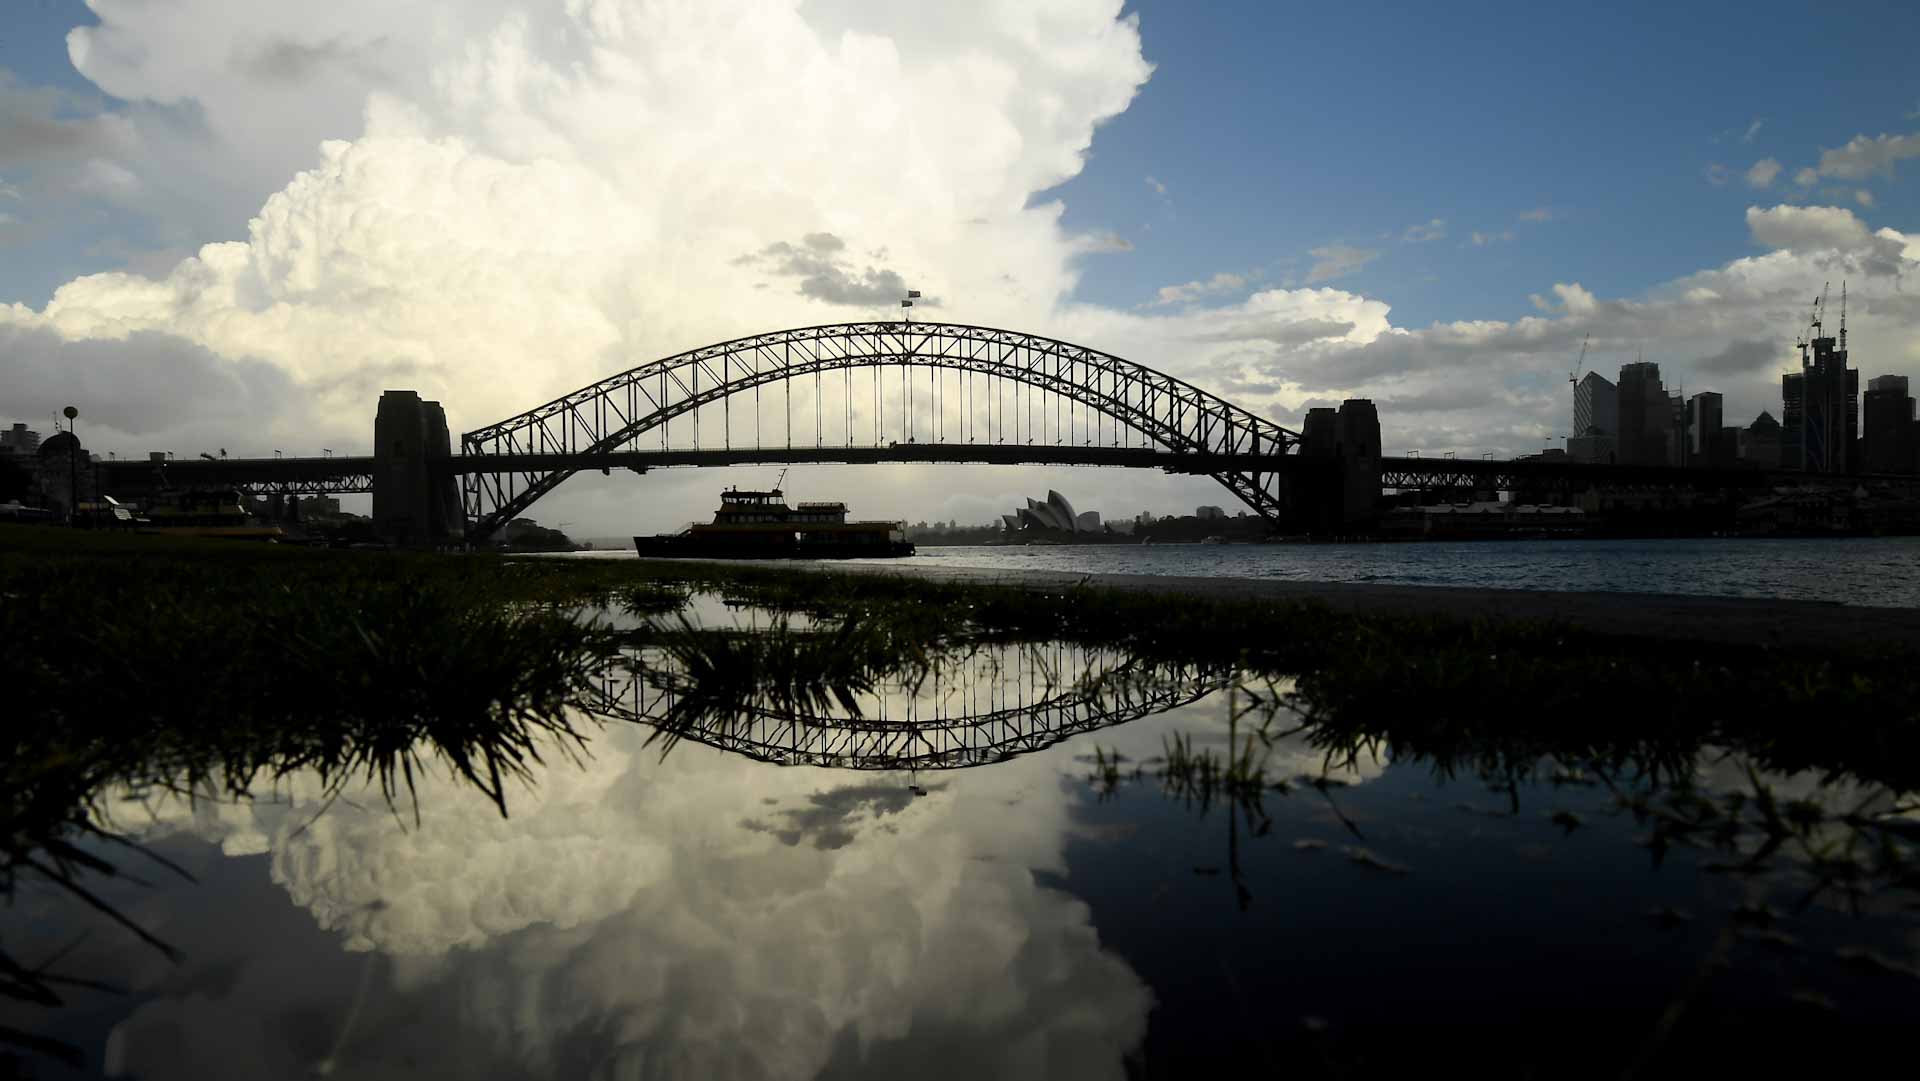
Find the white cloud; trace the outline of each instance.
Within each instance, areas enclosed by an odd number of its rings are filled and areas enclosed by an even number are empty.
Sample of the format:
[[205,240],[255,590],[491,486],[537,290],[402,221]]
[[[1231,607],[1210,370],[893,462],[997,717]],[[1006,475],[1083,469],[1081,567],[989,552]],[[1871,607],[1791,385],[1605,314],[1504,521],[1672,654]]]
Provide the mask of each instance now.
[[1742,143],[1751,143],[1762,128],[1764,121],[1757,118],[1751,121],[1741,138]]
[[1750,206],[1746,212],[1746,221],[1754,242],[1767,247],[1792,251],[1857,250],[1869,246],[1871,236],[1866,227],[1851,211],[1844,208],[1816,206],[1802,207],[1782,205],[1765,210]]
[[1308,285],[1336,279],[1357,272],[1376,259],[1380,254],[1377,250],[1363,249],[1345,245],[1331,245],[1311,249],[1309,253],[1315,260],[1306,278]]
[[1796,172],[1793,179],[1795,184],[1803,188],[1808,188],[1817,184],[1819,180],[1819,175],[1813,168],[1802,168]]
[[1818,167],[1818,176],[1857,180],[1876,175],[1892,176],[1897,161],[1920,157],[1920,133],[1903,135],[1881,135],[1871,138],[1860,134],[1838,149],[1823,149]]
[[1070,242],[1075,251],[1090,254],[1115,254],[1131,252],[1135,248],[1131,241],[1115,232],[1109,231],[1102,231],[1075,236]]
[[1763,189],[1769,186],[1782,170],[1781,164],[1773,158],[1763,158],[1753,164],[1746,172],[1745,179],[1748,186],[1758,189]]
[[1155,194],[1164,195],[1167,193],[1167,185],[1150,175],[1145,178],[1145,183]]
[[1729,169],[1722,163],[1712,163],[1707,166],[1704,175],[1710,184],[1716,186],[1722,186],[1727,183],[1731,175]]
[[1518,216],[1520,221],[1530,223],[1543,223],[1553,219],[1553,213],[1550,207],[1540,207],[1521,212]]
[[[532,787],[512,792],[509,819],[468,786],[432,769],[420,777],[421,822],[402,821],[371,791],[332,802],[307,775],[287,779],[273,798],[242,802],[164,800],[116,809],[150,843],[181,832],[220,846],[227,855],[266,854],[273,883],[324,932],[308,974],[287,980],[290,937],[280,922],[241,918],[220,897],[196,898],[164,933],[225,942],[217,949],[187,949],[189,965],[220,980],[156,980],[116,1029],[111,1072],[158,1078],[217,1075],[310,1076],[321,1053],[340,1076],[388,1076],[432,1045],[436,1071],[451,1076],[555,1076],[814,1077],[849,1049],[874,1066],[911,1037],[943,1049],[917,1076],[1117,1078],[1143,1035],[1153,996],[1128,964],[1101,945],[1086,904],[1040,879],[1063,871],[1080,787],[1062,782],[1066,753],[1022,757],[984,769],[920,778],[928,794],[911,796],[906,776],[767,766],[688,742],[662,764],[644,729],[617,725],[600,732],[583,761],[553,753]],[[351,1040],[291,1041],[280,1038],[288,1015],[334,1016],[358,1001],[392,1004],[362,1015]],[[1218,698],[1180,710],[1175,722],[1211,737],[1225,706]],[[1144,758],[1159,740],[1116,730],[1105,742]],[[1322,768],[1310,747],[1280,748],[1304,772]],[[339,947],[381,963],[344,966]],[[1350,775],[1357,782],[1379,774],[1377,762]]]
[[1486,246],[1497,243],[1512,241],[1516,237],[1511,229],[1496,231],[1474,231],[1470,233],[1471,243],[1475,246]]
[[1175,285],[1163,286],[1157,292],[1152,306],[1163,306],[1188,303],[1201,298],[1229,293],[1243,288],[1247,281],[1247,276],[1228,272],[1219,272],[1205,280],[1197,280]]
[[1871,209],[1875,204],[1875,198],[1872,192],[1866,189],[1859,189],[1854,192],[1854,199],[1860,206]]
[[1402,234],[1402,240],[1411,243],[1421,243],[1443,239],[1447,236],[1446,220],[1439,218],[1435,218],[1423,224],[1410,225]]

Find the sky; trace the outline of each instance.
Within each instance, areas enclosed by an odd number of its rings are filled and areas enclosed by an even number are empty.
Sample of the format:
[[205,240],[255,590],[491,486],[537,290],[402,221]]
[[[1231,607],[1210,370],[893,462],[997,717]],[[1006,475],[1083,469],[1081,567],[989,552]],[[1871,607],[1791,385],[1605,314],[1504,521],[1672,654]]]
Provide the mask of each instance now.
[[[404,386],[445,402],[455,431],[477,428],[649,359],[760,330],[890,316],[897,286],[923,289],[926,316],[1031,331],[1102,349],[1189,380],[1293,428],[1308,408],[1362,395],[1378,402],[1388,452],[1517,455],[1560,443],[1570,424],[1569,374],[1590,337],[1587,365],[1608,375],[1639,354],[1660,363],[1669,387],[1723,392],[1729,422],[1780,409],[1778,384],[1816,293],[1846,281],[1854,359],[1864,376],[1920,373],[1920,87],[1920,10],[1909,4],[1624,4],[1564,10],[1524,4],[1314,5],[1036,0],[908,5],[849,0],[480,0],[312,5],[222,0],[0,0],[0,418],[47,430],[61,405],[78,405],[84,440],[97,451],[365,452],[379,391]],[[1211,481],[1121,470],[903,466],[800,468],[786,486],[801,498],[846,498],[864,516],[983,522],[1050,487],[1110,516],[1229,501]],[[736,469],[575,478],[532,511],[580,536],[655,531],[710,514],[721,486],[770,482],[775,470]]]

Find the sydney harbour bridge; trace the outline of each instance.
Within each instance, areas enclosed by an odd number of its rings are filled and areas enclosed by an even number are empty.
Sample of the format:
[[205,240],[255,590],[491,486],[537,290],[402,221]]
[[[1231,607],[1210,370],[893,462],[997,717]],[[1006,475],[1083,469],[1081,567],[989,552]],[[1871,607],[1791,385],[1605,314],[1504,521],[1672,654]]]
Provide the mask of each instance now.
[[626,649],[600,673],[590,696],[591,712],[602,718],[642,724],[654,729],[662,754],[683,739],[772,764],[863,770],[949,770],[991,764],[1050,747],[1076,735],[1118,726],[1192,705],[1231,685],[1229,666],[1148,660],[1114,648],[1055,642],[994,642],[932,664],[927,671],[890,673],[832,710],[816,710],[753,695],[712,694],[668,656],[651,649]]
[[950,323],[890,321],[813,326],[742,337],[643,364],[461,437],[456,452],[441,405],[404,390],[383,393],[376,413],[374,454],[362,456],[101,463],[102,484],[111,490],[226,486],[254,494],[373,494],[375,527],[399,544],[430,545],[482,542],[577,472],[764,463],[967,463],[1115,466],[1211,477],[1278,531],[1335,535],[1372,519],[1382,490],[1566,492],[1599,482],[1618,485],[1753,486],[1763,479],[1753,472],[1384,456],[1373,404],[1362,399],[1309,413],[1301,431],[1292,430],[1180,379],[1105,352],[1031,333]]

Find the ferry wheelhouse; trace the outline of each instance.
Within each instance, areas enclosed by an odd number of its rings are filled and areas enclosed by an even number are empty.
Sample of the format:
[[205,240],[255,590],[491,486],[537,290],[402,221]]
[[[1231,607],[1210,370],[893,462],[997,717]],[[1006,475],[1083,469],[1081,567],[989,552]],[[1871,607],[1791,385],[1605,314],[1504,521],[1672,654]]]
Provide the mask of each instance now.
[[802,502],[789,506],[780,488],[761,491],[732,488],[721,493],[721,506],[710,523],[692,523],[682,533],[634,538],[638,554],[732,558],[846,558],[902,556],[913,554],[914,546],[906,540],[902,523],[890,521],[849,521],[847,506],[841,502]]

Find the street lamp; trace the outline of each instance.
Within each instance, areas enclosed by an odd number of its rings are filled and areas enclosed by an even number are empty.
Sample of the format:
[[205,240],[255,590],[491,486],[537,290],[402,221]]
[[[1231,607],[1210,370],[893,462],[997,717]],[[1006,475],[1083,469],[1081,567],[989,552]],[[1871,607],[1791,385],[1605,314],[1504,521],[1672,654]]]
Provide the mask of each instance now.
[[69,405],[63,409],[63,414],[67,420],[71,446],[69,451],[70,473],[69,502],[69,527],[77,525],[78,516],[77,462],[79,451],[79,442],[75,430],[78,411],[76,407]]

